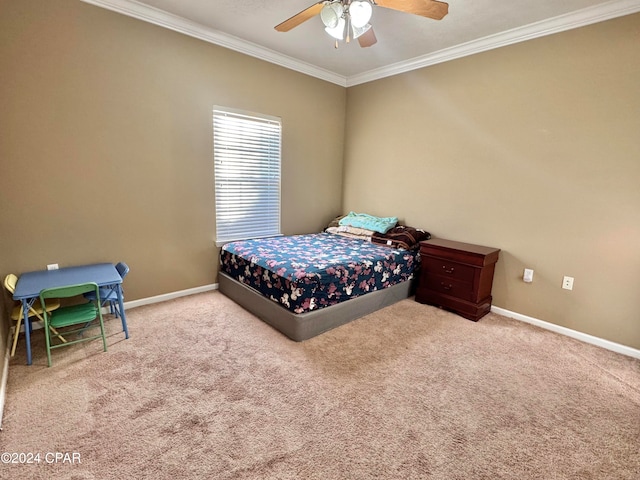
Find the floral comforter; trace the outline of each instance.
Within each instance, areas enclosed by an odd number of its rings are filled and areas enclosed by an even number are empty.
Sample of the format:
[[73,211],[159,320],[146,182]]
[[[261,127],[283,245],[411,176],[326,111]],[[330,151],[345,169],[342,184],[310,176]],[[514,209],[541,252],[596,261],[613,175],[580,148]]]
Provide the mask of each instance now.
[[233,242],[225,245],[221,251],[221,270],[233,278],[253,288],[294,313],[301,313],[325,307],[412,279],[417,263],[417,252],[395,249],[329,233],[277,237]]

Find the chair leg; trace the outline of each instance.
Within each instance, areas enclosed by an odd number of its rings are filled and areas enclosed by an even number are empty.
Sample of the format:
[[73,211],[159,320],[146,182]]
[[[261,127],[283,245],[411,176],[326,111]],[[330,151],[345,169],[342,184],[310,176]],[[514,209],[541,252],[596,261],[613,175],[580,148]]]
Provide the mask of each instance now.
[[48,322],[46,319],[46,312],[45,314],[44,327],[45,333],[46,347],[48,363],[48,367],[52,367],[51,354],[51,350],[50,331],[49,327]]
[[[64,343],[67,343],[67,340],[53,327],[49,327],[52,332]],[[34,310],[32,308],[31,310],[37,318],[38,317],[43,324],[45,323],[44,318]]]
[[103,352],[107,352],[106,336],[105,333],[103,318],[101,313],[99,313],[99,320],[102,338],[103,344]]
[[18,319],[16,324],[15,329],[12,347],[10,354],[12,358],[15,354],[18,338],[20,333],[20,329],[22,321],[22,314]]

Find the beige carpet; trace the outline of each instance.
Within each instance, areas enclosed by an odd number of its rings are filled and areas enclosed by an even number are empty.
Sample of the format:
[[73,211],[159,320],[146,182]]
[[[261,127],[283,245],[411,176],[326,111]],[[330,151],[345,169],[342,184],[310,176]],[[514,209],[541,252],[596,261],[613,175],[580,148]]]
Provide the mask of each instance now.
[[[54,367],[47,369],[41,330],[34,334],[34,366],[24,366],[24,344],[11,364],[0,452],[40,452],[41,464],[0,466],[0,478],[138,479],[142,478],[181,479],[640,479],[640,362],[491,313],[477,324],[409,299],[303,343],[293,342],[246,312],[217,291],[127,311],[131,338],[123,341],[118,320],[108,317],[109,351],[102,354],[99,341],[54,351]],[[46,463],[47,452],[79,454],[81,463]]]

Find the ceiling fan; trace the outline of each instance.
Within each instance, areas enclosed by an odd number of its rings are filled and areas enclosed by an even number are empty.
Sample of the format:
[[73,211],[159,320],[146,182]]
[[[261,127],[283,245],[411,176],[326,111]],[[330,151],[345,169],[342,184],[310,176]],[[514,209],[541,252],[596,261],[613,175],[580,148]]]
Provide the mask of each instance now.
[[377,40],[370,23],[374,5],[438,20],[442,19],[448,12],[448,4],[437,0],[321,0],[274,27],[277,31],[286,32],[315,16],[319,14],[325,27],[325,31],[335,39],[335,47],[338,48],[338,40],[345,40],[349,42],[351,38],[357,39],[361,47],[368,47],[375,44]]

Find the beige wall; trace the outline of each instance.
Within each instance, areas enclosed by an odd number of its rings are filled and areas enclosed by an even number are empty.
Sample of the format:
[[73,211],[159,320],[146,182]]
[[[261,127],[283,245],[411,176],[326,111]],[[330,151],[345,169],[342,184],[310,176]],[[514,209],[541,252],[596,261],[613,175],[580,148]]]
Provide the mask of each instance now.
[[[282,231],[287,234],[317,231],[341,211],[343,137],[346,93],[344,88],[76,0],[0,0],[0,173],[0,276],[44,268],[51,262],[65,266],[92,262],[125,260],[131,269],[124,288],[127,301],[210,284],[217,282],[212,145],[212,106],[221,105],[282,117],[283,130]],[[4,340],[8,325],[5,315],[0,338]]]
[[[344,209],[399,216],[409,224],[425,228],[435,236],[502,248],[494,282],[494,305],[639,349],[640,346],[640,17],[638,14],[503,48],[348,89],[345,158]],[[561,290],[562,276],[575,276],[574,291]],[[522,277],[524,267],[535,269],[533,284],[524,284]]]
[[[436,236],[502,248],[494,285],[495,305],[640,349],[640,188],[640,144],[640,51],[637,47],[640,17],[636,15],[508,47],[345,90],[340,87],[75,0],[0,0],[0,223],[0,275],[37,269],[55,261],[62,266],[89,262],[126,260],[132,268],[125,287],[128,301],[216,282],[217,268],[213,182],[211,108],[217,104],[280,116],[283,120],[283,232],[289,234],[316,231],[340,211],[359,210],[382,215],[398,215],[406,222],[429,230]],[[572,293],[559,288],[563,274],[577,278]],[[534,284],[526,285],[521,281],[523,267],[535,268]],[[8,327],[5,296],[0,339],[0,353]]]

